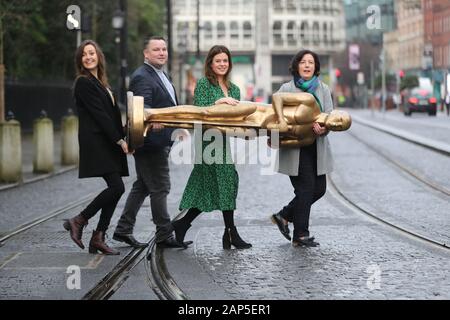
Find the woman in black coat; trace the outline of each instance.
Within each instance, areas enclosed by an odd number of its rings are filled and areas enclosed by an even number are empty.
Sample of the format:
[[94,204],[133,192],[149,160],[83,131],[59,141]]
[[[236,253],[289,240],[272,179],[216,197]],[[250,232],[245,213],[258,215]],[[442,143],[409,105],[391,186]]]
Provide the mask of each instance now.
[[70,231],[71,238],[80,248],[85,249],[82,240],[82,230],[88,224],[88,220],[94,216],[101,208],[101,215],[96,229],[93,234],[89,244],[89,253],[100,251],[105,254],[119,254],[119,252],[108,247],[105,242],[105,233],[110,223],[111,218],[119,200],[124,192],[124,186],[121,176],[128,176],[128,171],[126,155],[128,151],[128,144],[123,140],[124,134],[120,112],[109,86],[105,70],[105,58],[99,46],[93,40],[85,40],[76,51],[75,64],[77,75],[74,86],[74,93],[79,119],[79,147],[80,153],[79,178],[102,177],[108,186],[78,215],[64,223],[64,228]]

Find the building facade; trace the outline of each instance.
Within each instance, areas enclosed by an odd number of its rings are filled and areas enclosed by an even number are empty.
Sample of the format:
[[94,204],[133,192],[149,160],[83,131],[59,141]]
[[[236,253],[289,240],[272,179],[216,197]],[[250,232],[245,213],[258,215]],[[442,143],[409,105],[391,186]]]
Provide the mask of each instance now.
[[434,86],[435,96],[443,98],[450,92],[450,78],[449,74],[450,68],[450,1],[446,0],[423,0],[424,12],[424,23],[425,27],[424,34],[425,48],[424,57],[427,63],[427,69],[433,69],[427,74],[431,77]]
[[402,70],[409,72],[417,72],[425,68],[426,60],[424,57],[424,13],[422,0],[396,0],[397,22],[397,29],[391,32],[384,34],[384,44],[387,69],[395,71]]
[[424,0],[425,38],[425,44],[426,48],[430,48],[432,52],[432,65],[434,69],[449,69],[450,65],[450,1],[446,0]]
[[[301,49],[306,48],[316,51],[320,56],[325,80],[330,82],[328,69],[332,68],[331,55],[345,48],[345,35],[342,0],[220,0],[173,0],[173,35],[172,42],[173,50],[178,62],[173,67],[175,77],[179,78],[177,82],[180,89],[189,86],[188,81],[193,74],[193,79],[198,78],[200,64],[195,68],[195,60],[199,57],[202,65],[207,52],[214,44],[222,44],[229,48],[233,56],[233,81],[240,85],[242,99],[260,99],[265,100],[277,89],[282,82],[290,80],[288,65],[293,55]],[[199,41],[197,41],[197,32],[199,32]]]

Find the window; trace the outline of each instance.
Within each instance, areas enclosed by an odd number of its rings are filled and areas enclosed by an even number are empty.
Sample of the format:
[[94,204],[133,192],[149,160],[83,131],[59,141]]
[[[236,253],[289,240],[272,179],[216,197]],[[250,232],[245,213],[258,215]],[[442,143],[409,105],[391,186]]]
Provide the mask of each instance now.
[[211,39],[213,37],[212,32],[212,26],[211,22],[207,21],[208,22],[205,22],[202,29],[204,30],[204,35],[205,39]]
[[312,32],[313,30],[313,41],[314,45],[319,45],[320,41],[320,37],[319,24],[318,22],[314,22],[313,25]]
[[301,24],[300,29],[300,38],[302,43],[300,44],[305,44],[305,45],[309,44],[309,32],[308,23],[305,21],[304,20]]
[[243,24],[244,39],[248,39],[252,37],[252,26],[250,22],[249,21],[245,21]]
[[218,39],[222,39],[225,38],[226,34],[226,30],[225,23],[221,21],[217,23],[217,37]]
[[178,22],[177,27],[177,46],[179,51],[185,51],[187,46],[188,23],[186,22]]
[[273,8],[276,13],[280,13],[283,9],[283,0],[273,0]]
[[325,45],[328,45],[328,31],[327,24],[325,21],[323,24],[323,41]]
[[294,21],[289,21],[287,27],[287,37],[288,45],[296,45],[297,43],[296,24]]
[[309,0],[302,0],[301,3],[301,11],[308,11],[310,9],[310,5]]
[[231,39],[238,39],[239,37],[239,30],[238,23],[236,21],[232,21],[230,24],[230,35]]
[[274,44],[276,45],[280,45],[283,43],[282,34],[282,25],[281,21],[275,21],[273,25],[273,36]]
[[295,13],[297,8],[296,4],[294,3],[297,1],[293,0],[286,0],[286,7],[288,12],[291,13]]

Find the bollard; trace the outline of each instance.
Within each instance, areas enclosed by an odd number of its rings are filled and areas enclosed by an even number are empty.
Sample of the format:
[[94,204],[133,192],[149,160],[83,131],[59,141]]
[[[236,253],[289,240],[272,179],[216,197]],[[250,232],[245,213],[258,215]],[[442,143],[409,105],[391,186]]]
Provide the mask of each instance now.
[[33,173],[51,173],[54,169],[54,145],[53,138],[54,140],[53,129],[53,123],[51,119],[47,118],[45,112],[41,112],[41,118],[35,120],[33,127],[33,136],[34,148]]
[[21,140],[21,132],[20,123],[16,120],[10,120],[5,122],[0,122],[0,181],[9,183],[18,182],[22,179],[22,163]]
[[69,115],[64,117],[63,117],[61,125],[62,135],[61,140],[62,145],[61,152],[61,165],[77,165],[79,159],[78,136],[78,117],[73,114],[69,108]]

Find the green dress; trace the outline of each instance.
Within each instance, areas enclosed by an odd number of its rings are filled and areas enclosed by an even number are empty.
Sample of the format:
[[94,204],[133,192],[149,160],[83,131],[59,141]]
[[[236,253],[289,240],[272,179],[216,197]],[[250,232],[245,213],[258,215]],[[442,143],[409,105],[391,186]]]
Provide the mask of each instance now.
[[[214,151],[207,153],[216,158],[222,159],[222,163],[206,164],[202,156],[202,164],[195,164],[187,183],[180,205],[180,210],[194,208],[196,208],[203,212],[209,212],[215,210],[235,210],[236,206],[236,200],[238,189],[238,175],[234,164],[231,160],[231,153],[228,139],[223,136],[223,149],[218,151],[222,154],[216,155]],[[198,80],[194,95],[194,105],[201,107],[205,107],[213,105],[219,99],[225,97],[220,86],[211,84],[205,77]],[[236,86],[232,82],[228,92],[228,96],[240,101],[240,89]],[[211,142],[210,141],[203,141],[202,146],[202,153]]]

